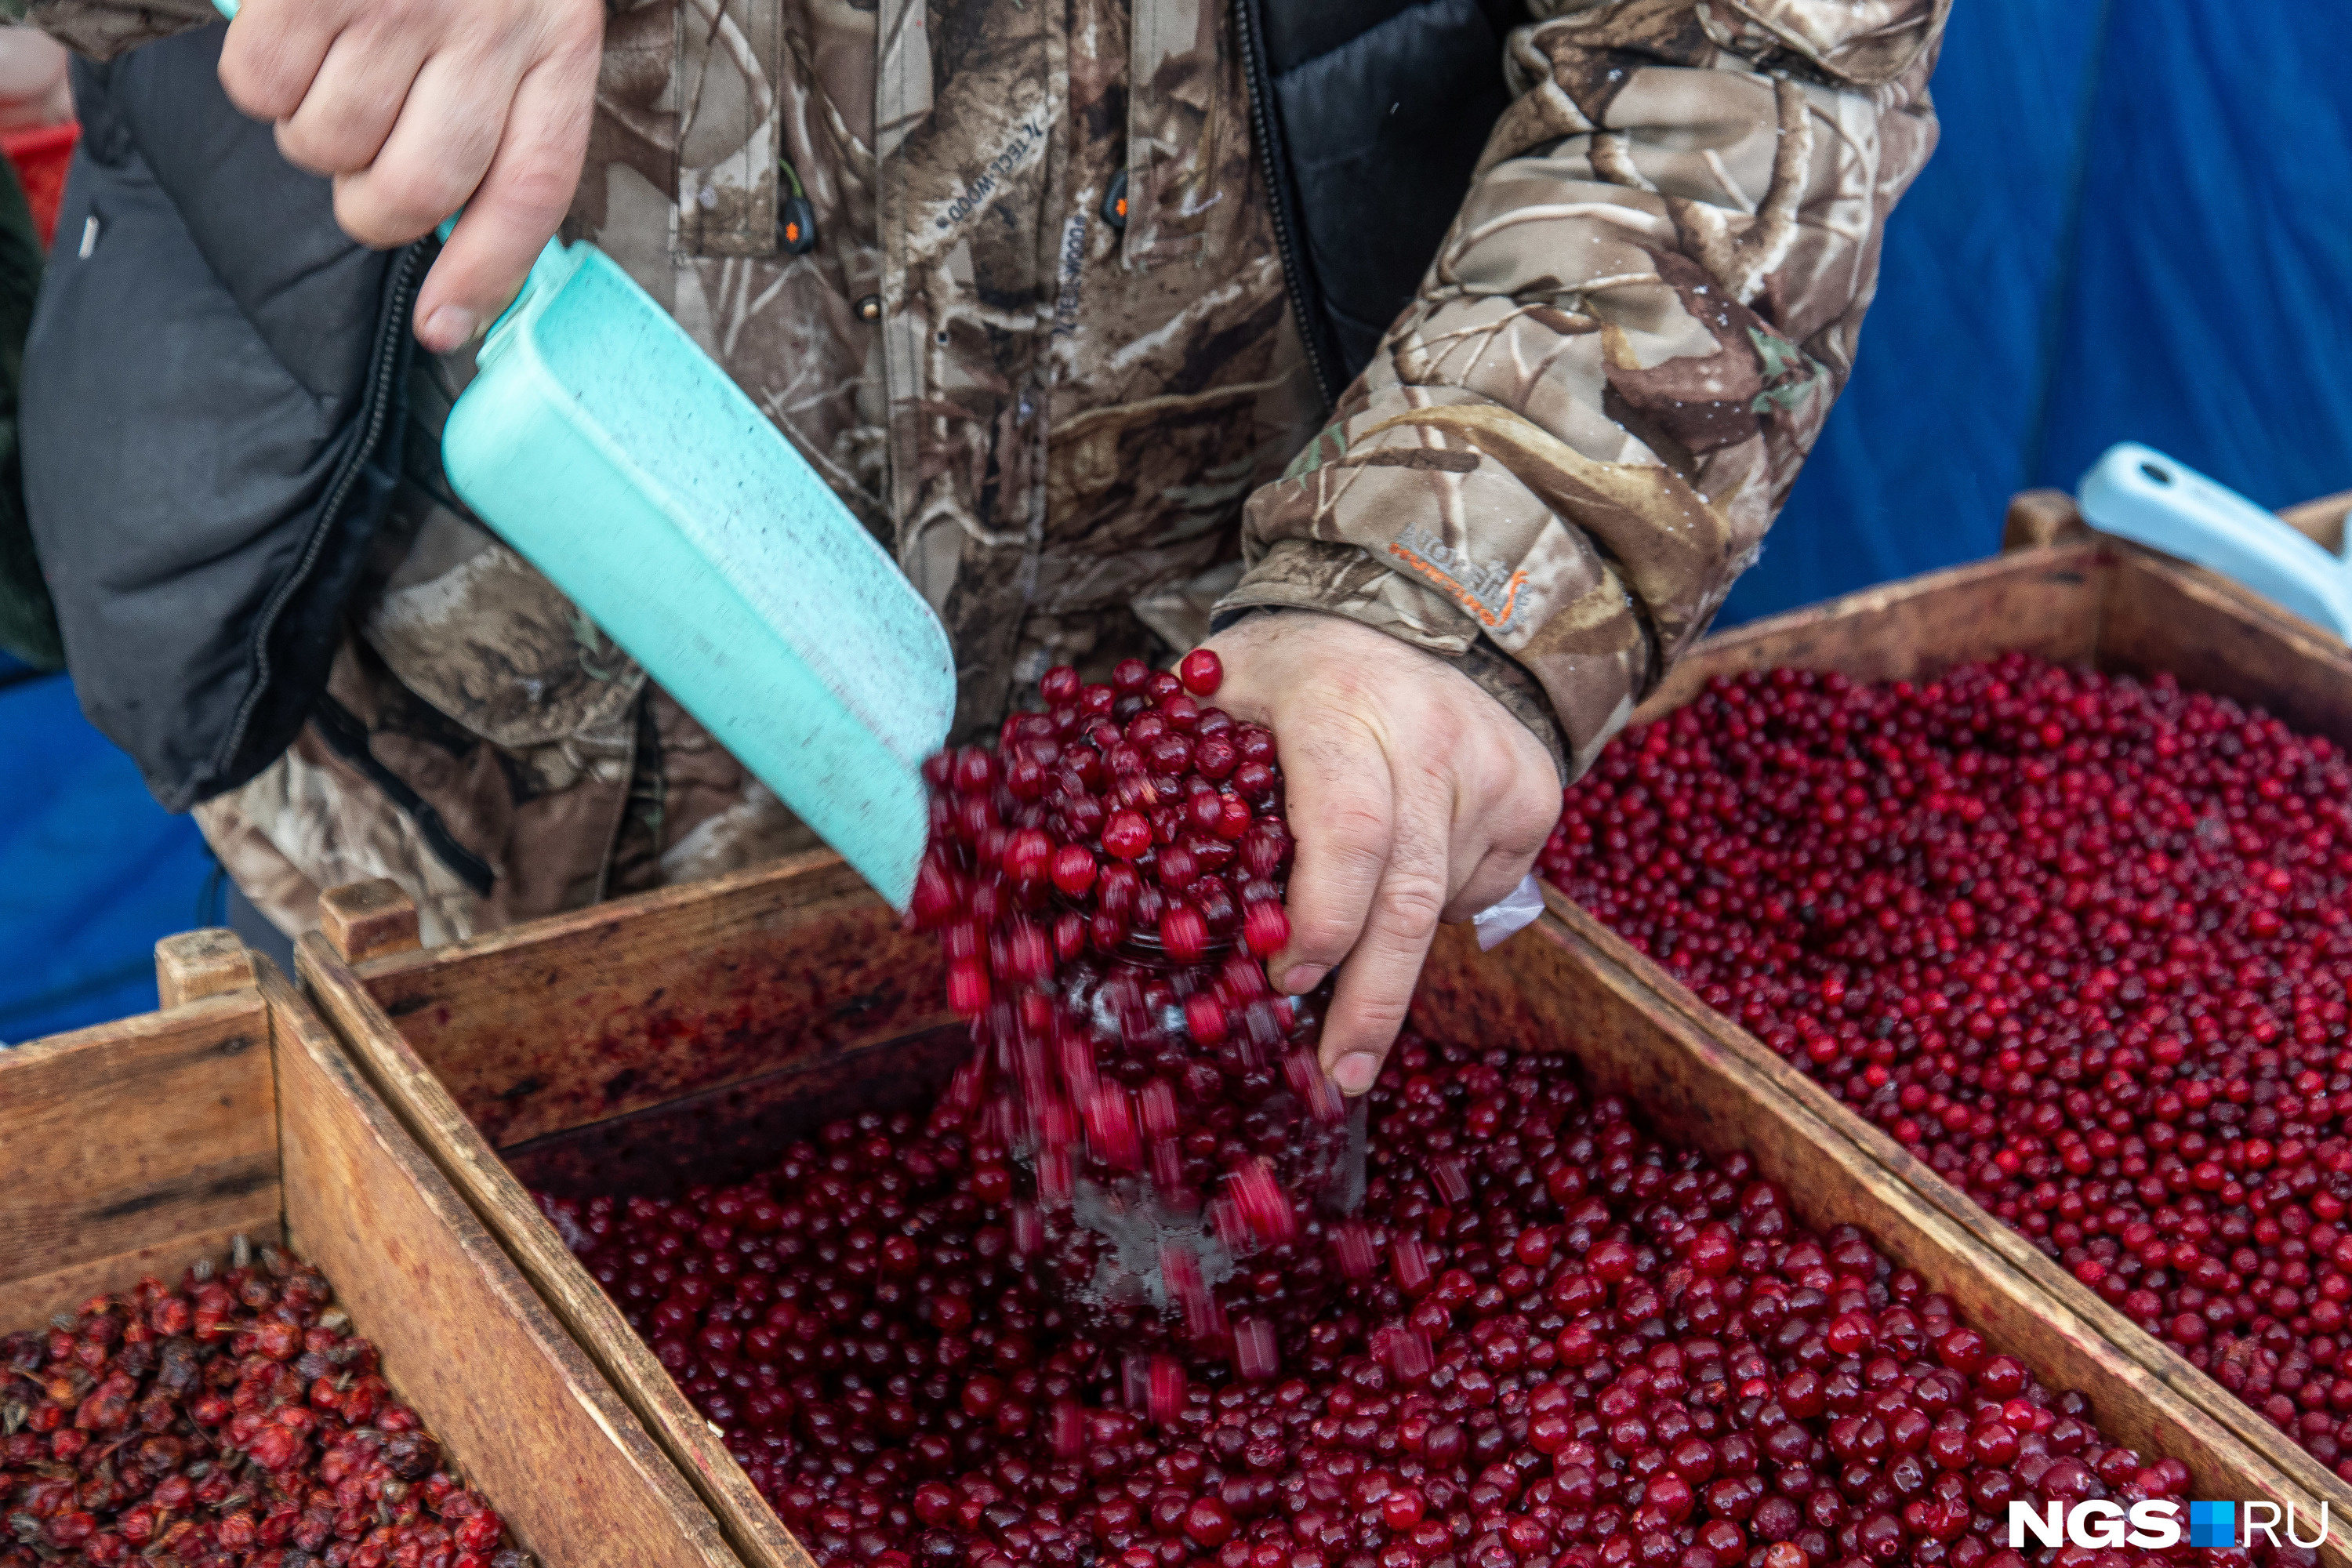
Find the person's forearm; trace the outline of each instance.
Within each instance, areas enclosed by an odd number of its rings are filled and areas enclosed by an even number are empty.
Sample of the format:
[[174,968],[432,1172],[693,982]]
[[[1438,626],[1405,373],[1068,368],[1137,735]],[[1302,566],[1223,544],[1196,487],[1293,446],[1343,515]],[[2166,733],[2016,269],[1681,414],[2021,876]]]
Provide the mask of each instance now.
[[1699,635],[1758,548],[1850,370],[1853,344],[1872,291],[1883,220],[1932,148],[1936,126],[1925,89],[1940,21],[1929,0],[1880,7],[1867,28],[1844,4],[1793,0],[1808,57],[1778,35],[1735,35],[1678,5],[1587,4],[1515,37],[1512,64],[1521,94],[1496,131],[1481,172],[1421,291],[1291,474],[1252,498],[1244,527],[1249,572],[1219,612],[1276,605],[1342,614],[1447,658],[1488,649],[1475,677],[1503,699],[1524,678],[1540,687],[1578,773],[1674,659]]

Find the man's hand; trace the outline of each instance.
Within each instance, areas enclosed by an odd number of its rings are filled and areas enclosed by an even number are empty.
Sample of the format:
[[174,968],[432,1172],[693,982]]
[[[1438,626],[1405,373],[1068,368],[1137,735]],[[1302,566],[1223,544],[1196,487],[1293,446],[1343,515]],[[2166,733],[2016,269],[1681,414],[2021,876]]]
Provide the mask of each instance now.
[[444,353],[467,343],[505,308],[569,207],[584,159],[602,44],[604,0],[245,0],[229,31],[218,68],[230,98],[247,114],[276,122],[279,149],[297,166],[334,177],[337,221],[355,240],[382,248],[410,243],[462,206],[466,211],[418,296],[416,337],[426,348]]
[[1325,1024],[1320,1059],[1346,1094],[1365,1092],[1395,1039],[1439,921],[1463,921],[1505,897],[1528,872],[1562,808],[1558,774],[1544,747],[1504,706],[1442,658],[1353,621],[1309,611],[1255,616],[1210,640],[1225,669],[1215,704],[1276,731],[1297,851],[1286,900],[1293,937],[1268,966],[1281,990],[1303,994],[1340,965],[1336,995]]

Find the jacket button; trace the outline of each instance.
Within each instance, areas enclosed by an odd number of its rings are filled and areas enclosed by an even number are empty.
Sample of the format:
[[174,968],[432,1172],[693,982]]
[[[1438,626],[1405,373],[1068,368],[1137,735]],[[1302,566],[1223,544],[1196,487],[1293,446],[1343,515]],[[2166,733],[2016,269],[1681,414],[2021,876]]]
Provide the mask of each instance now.
[[861,320],[869,323],[877,322],[882,317],[882,302],[878,295],[868,295],[858,300],[856,308],[857,313]]

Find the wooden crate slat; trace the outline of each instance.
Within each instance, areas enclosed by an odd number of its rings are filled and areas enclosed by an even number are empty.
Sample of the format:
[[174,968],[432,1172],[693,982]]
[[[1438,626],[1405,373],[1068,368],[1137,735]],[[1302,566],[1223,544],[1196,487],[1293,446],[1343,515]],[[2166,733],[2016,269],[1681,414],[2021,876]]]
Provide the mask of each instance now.
[[778,1037],[839,1054],[944,1021],[935,942],[908,936],[835,856],[823,854],[790,860],[792,898],[782,903],[765,894],[773,868],[583,910],[446,949],[363,962],[360,966],[383,1006],[467,1115],[496,1144],[508,1145],[754,1077],[772,1068]]
[[358,1064],[398,1112],[400,1120],[484,1222],[575,1342],[604,1373],[715,1514],[729,1543],[745,1563],[767,1568],[815,1568],[727,1451],[719,1435],[690,1404],[593,1279],[586,1274],[482,1135],[322,935],[312,933],[299,943],[297,959],[303,977]]
[[0,1281],[0,1332],[41,1325],[52,1313],[75,1310],[94,1297],[120,1290],[149,1274],[176,1283],[184,1269],[202,1257],[218,1259],[240,1234],[257,1245],[282,1240],[278,1215],[275,1214],[182,1235],[50,1271]]
[[0,1281],[47,1275],[132,1252],[167,1237],[274,1230],[280,1206],[268,1010],[250,994],[205,999],[173,1011],[27,1043],[0,1055]]
[[1838,669],[1864,681],[1922,678],[1977,656],[1986,647],[2016,648],[2062,662],[2084,662],[2096,647],[2102,550],[2085,543],[1997,558],[1864,590],[1812,606],[1755,621],[1706,639],[1675,667],[1633,716],[1638,724],[1681,707],[1716,676],[1791,666],[1821,670]]
[[619,1568],[726,1568],[736,1561],[682,1479],[459,1198],[272,967],[262,982],[279,1027],[278,1061],[284,1131],[286,1233],[292,1248],[324,1272],[357,1327],[381,1347],[385,1373],[535,1553],[551,1563]]
[[2184,685],[2262,707],[2299,729],[2352,745],[2352,652],[2315,626],[2209,573],[2120,545],[2114,550],[2103,622],[2095,660],[2101,668],[2141,673],[2170,669]]

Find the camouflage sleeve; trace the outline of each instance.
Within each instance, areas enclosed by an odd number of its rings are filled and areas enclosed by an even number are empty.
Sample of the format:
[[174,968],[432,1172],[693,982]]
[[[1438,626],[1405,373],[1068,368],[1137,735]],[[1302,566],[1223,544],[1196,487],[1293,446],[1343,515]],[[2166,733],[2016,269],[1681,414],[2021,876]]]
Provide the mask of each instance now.
[[200,27],[221,18],[210,0],[0,0],[0,21],[37,25],[83,57],[107,61],[135,46]]
[[[1675,658],[1704,630],[1735,578],[1752,560],[1849,372],[1857,329],[1874,287],[1884,219],[1930,153],[1937,131],[1927,89],[1949,0],[1529,0],[1538,20],[1512,33],[1507,62],[1517,97],[1495,131],[1468,197],[1420,289],[1317,439],[1245,510],[1244,581],[1219,608],[1304,607],[1347,615],[1446,656],[1537,726],[1571,776],[1579,774]],[[1530,682],[1547,698],[1556,733],[1525,695]]]

